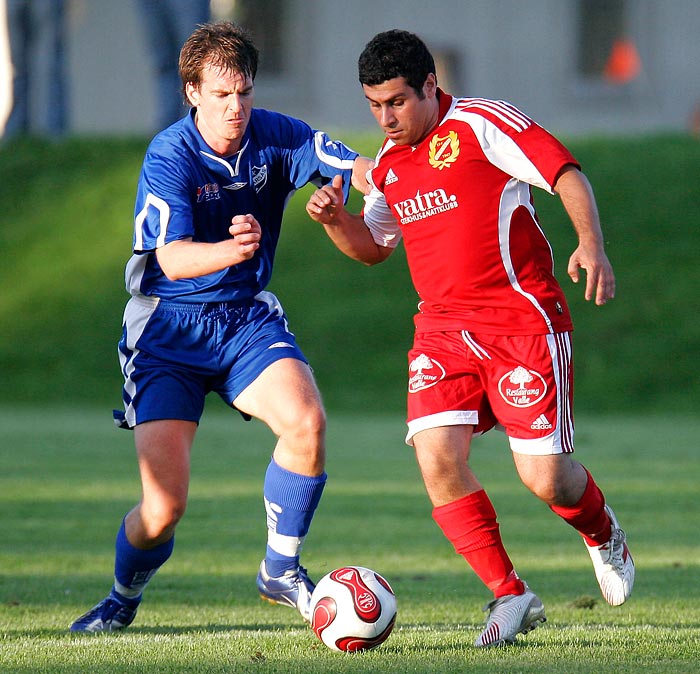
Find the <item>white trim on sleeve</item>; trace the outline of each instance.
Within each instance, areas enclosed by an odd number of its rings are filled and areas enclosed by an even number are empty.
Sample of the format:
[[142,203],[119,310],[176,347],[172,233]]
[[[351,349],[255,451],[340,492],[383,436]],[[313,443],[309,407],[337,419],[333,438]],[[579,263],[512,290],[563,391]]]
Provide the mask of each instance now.
[[372,234],[375,243],[381,246],[393,248],[397,247],[402,237],[402,234],[398,223],[394,217],[386,202],[384,194],[373,185],[369,194],[364,197],[364,204],[363,215],[365,223]]
[[156,242],[156,248],[163,246],[165,242],[170,214],[170,209],[168,204],[164,200],[150,193],[146,197],[142,210],[137,215],[135,219],[135,228],[134,251],[143,251],[143,224],[147,216],[149,206],[152,206],[158,210],[159,214],[159,233]]

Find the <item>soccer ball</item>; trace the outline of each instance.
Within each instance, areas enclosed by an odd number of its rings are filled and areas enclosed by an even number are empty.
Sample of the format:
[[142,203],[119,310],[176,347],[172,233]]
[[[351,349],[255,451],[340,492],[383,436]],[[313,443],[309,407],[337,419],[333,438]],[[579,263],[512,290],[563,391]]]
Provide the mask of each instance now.
[[389,584],[381,575],[370,569],[358,566],[347,566],[333,570],[320,580],[312,594],[310,605],[311,625],[313,630],[322,642],[332,650],[350,652],[374,648],[386,640],[394,627],[397,609],[396,598]]

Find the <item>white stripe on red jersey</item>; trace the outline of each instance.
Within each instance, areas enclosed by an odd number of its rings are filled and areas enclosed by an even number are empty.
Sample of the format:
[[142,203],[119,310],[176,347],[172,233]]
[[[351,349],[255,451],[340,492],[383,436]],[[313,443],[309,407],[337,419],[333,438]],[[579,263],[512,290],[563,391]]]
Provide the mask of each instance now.
[[483,114],[488,118],[495,118],[510,126],[516,131],[523,131],[531,125],[532,121],[513,106],[502,101],[492,101],[485,99],[470,98],[468,99],[459,99],[456,105],[457,110],[469,112],[474,112],[478,114]]

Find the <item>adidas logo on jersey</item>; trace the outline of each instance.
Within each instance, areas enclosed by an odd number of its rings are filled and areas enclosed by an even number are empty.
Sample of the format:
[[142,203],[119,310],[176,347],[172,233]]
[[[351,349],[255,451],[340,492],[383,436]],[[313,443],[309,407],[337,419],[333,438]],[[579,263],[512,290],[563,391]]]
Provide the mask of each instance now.
[[536,430],[541,430],[552,429],[552,425],[544,414],[541,414],[531,425],[531,429]]
[[390,168],[386,176],[385,181],[385,185],[388,185],[398,181],[398,178],[394,172],[392,168]]

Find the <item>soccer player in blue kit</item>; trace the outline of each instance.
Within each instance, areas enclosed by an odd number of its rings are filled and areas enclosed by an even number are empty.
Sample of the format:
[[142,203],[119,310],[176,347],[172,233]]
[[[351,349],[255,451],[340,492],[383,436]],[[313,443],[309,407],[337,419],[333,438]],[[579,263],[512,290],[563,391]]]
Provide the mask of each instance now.
[[133,621],[147,583],[172,554],[176,525],[185,512],[190,474],[190,451],[208,392],[214,391],[247,418],[255,417],[267,424],[278,438],[263,483],[268,532],[266,552],[256,580],[262,598],[297,609],[307,622],[309,598],[314,587],[298,557],[325,484],[325,415],[314,379],[275,295],[264,290],[270,279],[285,204],[295,190],[310,182],[320,186],[337,174],[363,192],[369,160],[296,119],[252,106],[259,51],[245,31],[228,22],[200,25],[184,43],[178,63],[185,94],[191,108],[188,115],[156,136],[147,150],[138,184],[133,254],[126,268],[126,283],[131,296],[125,310],[119,353],[124,380],[124,413],[114,413],[120,426],[133,429],[142,486],[141,501],[125,516],[117,535],[113,586],[108,596],[71,625],[71,631],[96,632],[124,629]]

